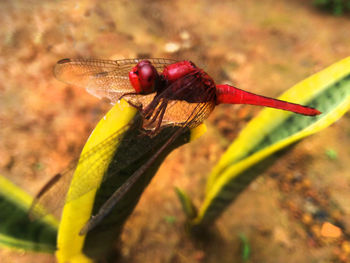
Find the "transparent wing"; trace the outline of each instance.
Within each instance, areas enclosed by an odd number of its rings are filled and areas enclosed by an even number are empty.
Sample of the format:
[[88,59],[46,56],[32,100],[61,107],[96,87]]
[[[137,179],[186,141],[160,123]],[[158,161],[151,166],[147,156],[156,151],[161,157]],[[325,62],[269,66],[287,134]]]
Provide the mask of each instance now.
[[[37,196],[31,210],[31,215],[35,217],[39,217],[48,212],[52,212],[56,215],[60,215],[60,209],[66,203],[75,200],[88,192],[96,188],[100,185],[100,180],[96,178],[96,182],[92,175],[98,173],[101,169],[105,170],[106,164],[113,168],[111,175],[117,175],[119,171],[128,166],[153,149],[152,140],[146,134],[144,139],[140,136],[126,136],[125,138],[134,138],[130,140],[124,139],[124,133],[130,130],[140,132],[142,123],[142,117],[138,115],[138,118],[132,123],[119,130],[84,154],[80,156],[79,161],[80,174],[79,181],[71,189],[68,196],[65,198],[77,161],[73,162],[64,172],[58,174],[44,186]],[[198,93],[199,97],[187,95],[180,92],[189,88],[196,90],[203,90],[203,84],[200,78],[196,75],[190,75],[177,81],[172,85],[177,85],[183,88],[175,88],[181,93],[169,93],[160,94],[161,100],[166,100],[167,106],[163,119],[162,126],[173,125],[192,128],[199,125],[208,116],[215,106],[215,95],[210,90]],[[72,78],[64,77],[62,79],[71,79],[71,84],[79,83],[81,86],[82,80],[88,76],[94,76],[101,70],[122,71],[127,74],[131,63],[137,64],[137,61],[128,60],[128,63],[123,60],[129,67],[119,66],[115,66],[113,61],[89,60],[67,60],[57,64],[55,71],[68,72],[73,72],[75,71],[59,68],[64,64],[82,72],[80,77],[78,73],[74,73]],[[110,156],[115,150],[115,144],[120,141],[125,147],[118,150],[120,154],[118,159],[118,163],[110,163]],[[161,64],[164,68],[165,63],[171,61],[157,60],[152,59],[152,63],[159,68]],[[153,100],[153,96],[142,96],[147,98],[147,104]],[[84,65],[76,67],[74,63]],[[42,209],[43,207],[49,210],[46,212]],[[104,177],[104,180],[108,179],[109,175]],[[88,70],[90,64],[91,70]],[[98,156],[98,162],[95,161]]]
[[[133,59],[113,60],[85,59],[63,59],[58,61],[54,69],[54,74],[56,78],[66,83],[84,88],[86,88],[88,92],[100,98],[105,97],[115,103],[119,98],[121,96],[126,93],[134,92],[134,90],[130,83],[128,76],[129,71],[140,61],[146,59]],[[150,58],[149,60],[159,72],[163,70],[164,66],[177,62],[176,60],[159,58]]]
[[189,128],[195,127],[202,123],[211,113],[215,106],[215,89],[205,86],[203,82],[202,73],[200,72],[194,72],[193,74],[189,74],[177,80],[168,87],[165,91],[158,95],[161,101],[157,106],[149,120],[144,120],[144,126],[148,129],[153,129],[158,122],[150,122],[157,113],[158,108],[162,107],[162,101],[166,101],[167,105],[165,112],[162,118],[161,126],[173,125],[180,126],[185,126]]
[[[100,181],[92,175],[104,171],[107,164],[109,167],[113,166],[114,171],[113,175],[117,173],[129,165],[151,149],[147,144],[148,140],[144,141],[144,146],[139,141],[137,145],[133,140],[127,141],[124,137],[125,133],[131,130],[139,131],[141,128],[141,119],[138,115],[133,123],[125,126],[100,143],[95,146],[85,153],[80,156],[79,160],[75,160],[62,172],[54,176],[41,190],[37,195],[30,210],[30,216],[34,218],[38,218],[45,215],[49,212],[59,217],[64,204],[72,201],[78,198],[96,188],[100,186]],[[119,157],[119,161],[117,164],[111,163],[109,156],[115,152],[115,144],[123,140],[123,145],[127,145],[128,151],[123,150],[123,155]],[[68,189],[77,164],[80,168],[79,182],[72,186],[67,196]],[[106,176],[103,180],[109,179]],[[96,160],[98,157],[98,163]]]
[[[39,218],[50,212],[59,218],[64,204],[73,201],[94,189],[98,188],[101,183],[99,179],[92,175],[104,172],[103,181],[107,180],[111,177],[118,176],[119,172],[136,162],[153,151],[155,145],[153,139],[146,134],[140,135],[142,120],[140,114],[135,121],[119,130],[103,141],[92,148],[70,164],[64,171],[55,175],[42,189],[35,198],[30,211],[30,216],[34,218]],[[167,121],[164,126],[175,124],[169,119],[174,118],[178,122],[177,126],[188,127],[197,126],[202,120],[212,109],[212,105],[208,103],[190,103],[178,101],[170,102],[167,112],[169,112]],[[79,180],[71,182],[76,166],[80,167]],[[124,135],[130,132],[138,133],[136,135],[126,136]],[[110,158],[111,154],[116,155],[112,162]],[[116,150],[115,146],[116,144],[120,144]],[[109,167],[107,172],[106,166]],[[67,194],[69,188],[69,194]]]
[[[191,123],[195,120],[197,120],[197,115],[201,116],[206,112],[210,111],[210,103],[192,103],[193,108],[191,112],[186,117],[186,119],[183,124],[179,129],[172,131],[169,135],[167,139],[159,147],[152,147],[152,156],[141,166],[133,172],[130,175],[109,197],[105,203],[99,208],[98,212],[94,215],[90,219],[81,230],[79,234],[84,235],[100,224],[100,223],[111,211],[122,199],[128,191],[130,191],[133,186],[144,174],[148,169],[157,159],[167,147],[177,139],[186,129],[192,125]],[[180,106],[179,104],[176,106]]]

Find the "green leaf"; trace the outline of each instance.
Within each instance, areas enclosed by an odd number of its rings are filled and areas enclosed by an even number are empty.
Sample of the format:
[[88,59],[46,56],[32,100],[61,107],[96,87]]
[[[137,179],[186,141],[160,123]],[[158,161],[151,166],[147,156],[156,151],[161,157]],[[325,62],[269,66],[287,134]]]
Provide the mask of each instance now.
[[333,149],[327,149],[325,152],[326,156],[330,159],[332,160],[336,160],[338,157],[338,156],[337,152]]
[[175,216],[165,216],[164,219],[167,223],[172,224],[174,224],[176,221],[177,220]]
[[333,15],[338,16],[342,15],[346,12],[350,10],[350,1],[348,0],[314,0],[313,3],[315,5],[319,7],[328,12],[329,12],[333,13]]
[[197,216],[193,221],[193,225],[200,226],[212,224],[227,207],[250,182],[256,178],[262,170],[268,167],[275,159],[274,153],[287,147],[310,135],[320,131],[333,123],[349,110],[350,106],[350,57],[339,62],[299,83],[286,92],[280,99],[311,106],[320,110],[322,114],[316,117],[309,117],[271,109],[265,109],[255,118],[251,121],[223,156],[218,164],[213,170],[208,180],[206,196]]
[[182,206],[182,208],[188,220],[192,220],[193,219],[197,216],[197,212],[194,205],[191,200],[189,196],[181,189],[176,187],[175,190],[176,193],[179,199]]
[[[165,158],[171,151],[202,133],[203,126],[191,131],[186,130],[172,143],[162,153],[125,195],[109,215],[105,217],[97,227],[84,236],[80,236],[79,232],[92,215],[96,214],[101,206],[129,177],[152,157],[179,127],[169,127],[162,129],[160,133],[153,137],[145,136],[141,130],[142,120],[135,108],[130,107],[126,102],[117,103],[99,123],[94,130],[84,148],[81,157],[86,159],[79,162],[68,191],[67,199],[70,200],[64,207],[59,231],[57,259],[61,262],[91,262],[89,258],[94,259],[105,258],[113,249],[115,244],[118,240],[124,224],[128,217],[132,212],[143,192]],[[93,154],[86,157],[85,153],[108,139],[109,144],[103,144],[100,154]],[[81,193],[82,189],[92,189],[80,197],[75,193]],[[97,165],[98,169],[94,169]]]
[[48,253],[52,253],[56,250],[57,222],[52,216],[48,216],[40,220],[32,221],[29,219],[28,212],[33,199],[32,197],[0,175],[0,246],[21,250],[43,252]]
[[241,253],[243,262],[247,262],[249,260],[251,252],[250,244],[246,235],[242,233],[242,234],[239,235],[240,241],[241,239],[242,248]]

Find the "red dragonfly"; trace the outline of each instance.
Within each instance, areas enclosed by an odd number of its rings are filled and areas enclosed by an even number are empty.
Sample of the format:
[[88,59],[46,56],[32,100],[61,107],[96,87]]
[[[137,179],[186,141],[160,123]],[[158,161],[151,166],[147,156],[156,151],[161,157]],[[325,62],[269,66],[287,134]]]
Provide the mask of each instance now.
[[[318,110],[313,108],[262,96],[247,92],[229,85],[216,85],[213,79],[205,72],[190,61],[177,61],[169,59],[133,59],[115,60],[75,59],[64,59],[57,62],[54,71],[56,78],[66,83],[86,88],[88,92],[100,98],[107,97],[113,104],[123,98],[132,106],[138,109],[142,117],[143,122],[142,127],[148,136],[154,136],[164,127],[171,125],[180,127],[168,140],[146,163],[127,179],[125,183],[119,188],[114,193],[100,209],[98,213],[90,219],[79,234],[85,234],[96,226],[112,209],[115,205],[168,146],[183,132],[183,128],[193,128],[201,124],[210,114],[218,104],[246,104],[257,105],[275,108],[310,116],[321,114]],[[63,175],[58,174],[44,186],[37,196],[35,203],[44,203],[47,193]],[[76,195],[82,195],[88,191],[82,191]]]

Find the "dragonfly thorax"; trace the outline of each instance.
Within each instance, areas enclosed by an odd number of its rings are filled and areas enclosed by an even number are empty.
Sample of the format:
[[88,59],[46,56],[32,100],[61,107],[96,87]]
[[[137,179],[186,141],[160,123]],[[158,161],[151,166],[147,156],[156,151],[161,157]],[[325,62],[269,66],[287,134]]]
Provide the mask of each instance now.
[[193,62],[189,61],[179,61],[181,62],[174,63],[166,66],[163,71],[162,76],[167,80],[168,84],[169,84],[192,72],[197,69],[197,68]]

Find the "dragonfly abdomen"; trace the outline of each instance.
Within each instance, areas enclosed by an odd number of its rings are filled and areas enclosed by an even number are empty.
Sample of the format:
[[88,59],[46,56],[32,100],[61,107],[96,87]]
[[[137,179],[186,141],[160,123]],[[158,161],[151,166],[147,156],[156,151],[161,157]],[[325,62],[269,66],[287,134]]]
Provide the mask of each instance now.
[[216,85],[216,104],[246,104],[262,106],[268,107],[285,110],[304,115],[310,116],[319,115],[321,112],[313,108],[280,100],[266,97],[241,90],[232,86],[228,85]]

